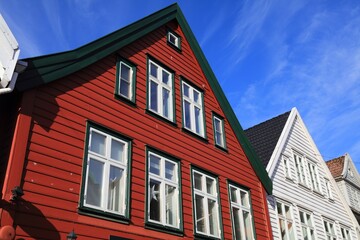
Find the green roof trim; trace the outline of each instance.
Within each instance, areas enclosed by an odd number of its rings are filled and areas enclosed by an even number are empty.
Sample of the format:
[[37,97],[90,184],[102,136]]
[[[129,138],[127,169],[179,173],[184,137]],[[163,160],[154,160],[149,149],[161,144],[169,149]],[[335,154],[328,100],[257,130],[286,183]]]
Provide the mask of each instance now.
[[256,173],[266,190],[268,194],[272,194],[272,183],[265,168],[256,154],[245,135],[243,130],[236,116],[206,58],[199,45],[178,4],[175,3],[142,19],[90,43],[71,51],[64,52],[32,58],[24,59],[28,64],[26,71],[19,76],[16,88],[21,91],[36,87],[53,81],[66,76],[90,65],[120,49],[174,19],[178,21],[210,85],[223,110],[226,117],[234,131],[238,140]]

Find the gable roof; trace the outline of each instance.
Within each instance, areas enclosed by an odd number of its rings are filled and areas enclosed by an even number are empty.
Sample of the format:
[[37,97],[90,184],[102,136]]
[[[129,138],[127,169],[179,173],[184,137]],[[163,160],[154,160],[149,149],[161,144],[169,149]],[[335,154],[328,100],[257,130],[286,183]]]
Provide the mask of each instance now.
[[80,70],[87,66],[131,43],[170,21],[177,20],[197,59],[209,84],[238,140],[258,177],[266,190],[270,195],[272,192],[272,183],[268,175],[266,170],[248,141],[238,120],[202,51],[179,6],[175,3],[138,21],[90,43],[71,51],[31,58],[23,60],[28,62],[28,67],[24,73],[20,75],[16,87],[19,91],[23,91],[32,88],[48,83]]
[[290,110],[280,115],[247,129],[244,131],[249,140],[265,168],[267,166],[273,153],[282,132],[290,114]]
[[327,165],[333,177],[336,178],[341,177],[343,172],[345,160],[345,156],[342,156],[335,158],[326,162]]

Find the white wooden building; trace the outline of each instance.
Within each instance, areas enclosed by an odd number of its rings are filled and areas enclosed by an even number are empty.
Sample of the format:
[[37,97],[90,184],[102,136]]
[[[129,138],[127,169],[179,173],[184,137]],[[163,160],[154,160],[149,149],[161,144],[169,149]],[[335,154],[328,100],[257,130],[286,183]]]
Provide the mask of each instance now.
[[344,155],[326,162],[327,165],[330,171],[345,199],[348,204],[353,212],[358,222],[360,222],[360,176],[352,159],[348,153]]
[[332,176],[307,129],[297,109],[293,108],[292,110],[248,129],[245,132],[257,154],[265,166],[273,183],[273,195],[267,197],[274,239],[284,239],[288,240],[299,239],[358,239],[358,224],[349,207],[346,203]]

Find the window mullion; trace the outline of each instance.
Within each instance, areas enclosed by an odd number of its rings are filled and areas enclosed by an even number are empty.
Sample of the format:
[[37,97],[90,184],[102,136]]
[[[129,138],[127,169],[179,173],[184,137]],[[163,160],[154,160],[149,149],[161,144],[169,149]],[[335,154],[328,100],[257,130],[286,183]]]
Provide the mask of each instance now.
[[204,196],[203,200],[204,212],[205,222],[206,234],[209,235],[210,235],[209,217],[208,206],[208,200],[207,196]]
[[245,227],[244,218],[242,210],[242,209],[240,206],[238,214],[241,216],[239,216],[240,218],[240,225],[241,233],[244,233],[242,234],[241,235],[241,239],[243,240],[247,239],[245,237],[246,233],[245,235]]

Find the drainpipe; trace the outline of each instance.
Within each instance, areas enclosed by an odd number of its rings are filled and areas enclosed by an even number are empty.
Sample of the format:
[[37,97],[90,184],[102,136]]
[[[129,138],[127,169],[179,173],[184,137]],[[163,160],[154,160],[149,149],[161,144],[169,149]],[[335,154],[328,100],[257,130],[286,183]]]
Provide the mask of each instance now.
[[19,60],[16,65],[14,73],[13,72],[11,80],[9,84],[6,88],[0,88],[0,95],[3,94],[9,93],[13,91],[14,90],[18,75],[25,70],[28,64],[26,63],[28,62],[21,61]]

